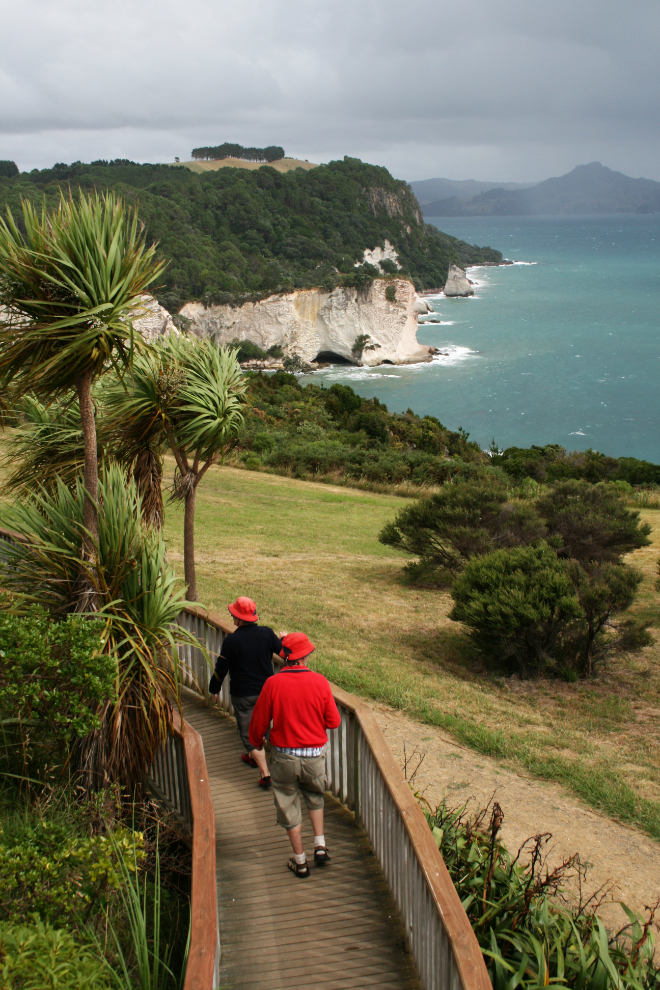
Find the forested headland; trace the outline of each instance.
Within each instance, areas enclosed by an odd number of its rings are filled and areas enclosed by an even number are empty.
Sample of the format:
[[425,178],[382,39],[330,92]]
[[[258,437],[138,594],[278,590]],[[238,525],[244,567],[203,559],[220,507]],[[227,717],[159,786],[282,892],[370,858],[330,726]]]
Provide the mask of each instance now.
[[[283,174],[267,166],[252,171],[230,167],[198,175],[184,166],[138,164],[125,160],[76,163],[0,177],[0,208],[8,207],[19,218],[21,198],[55,207],[62,192],[113,189],[130,203],[136,202],[150,242],[159,242],[159,252],[169,263],[155,295],[174,314],[188,301],[237,303],[299,288],[359,284],[382,273],[372,265],[361,265],[365,251],[389,241],[398,252],[401,276],[410,278],[419,291],[444,285],[449,264],[501,263],[502,255],[498,250],[473,246],[424,223],[417,200],[406,182],[394,179],[386,169],[348,158],[306,171],[298,169]],[[383,263],[385,274],[398,272],[393,261]]]

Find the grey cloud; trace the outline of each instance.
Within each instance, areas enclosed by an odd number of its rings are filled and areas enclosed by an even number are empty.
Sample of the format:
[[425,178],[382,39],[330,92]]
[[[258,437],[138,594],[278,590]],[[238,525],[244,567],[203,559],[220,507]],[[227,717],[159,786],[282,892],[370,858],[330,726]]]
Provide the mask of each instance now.
[[413,0],[405,6],[393,0],[336,0],[332,4],[301,0],[190,0],[117,0],[112,5],[86,0],[4,0],[2,59],[0,63],[0,157],[15,158],[23,168],[49,165],[52,161],[124,156],[144,161],[187,156],[193,144],[229,140],[260,144],[283,143],[289,153],[319,161],[348,154],[383,163],[409,179],[442,174],[458,178],[540,179],[597,158],[621,170],[660,179],[657,133],[660,79],[656,67],[660,9],[653,0],[631,0],[624,9],[611,1],[474,0],[467,8],[445,0]]

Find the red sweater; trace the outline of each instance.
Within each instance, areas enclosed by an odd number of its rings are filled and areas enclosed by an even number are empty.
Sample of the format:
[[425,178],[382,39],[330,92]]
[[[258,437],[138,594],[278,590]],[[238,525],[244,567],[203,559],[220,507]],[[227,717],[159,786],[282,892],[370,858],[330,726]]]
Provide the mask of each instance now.
[[327,742],[326,729],[339,727],[341,719],[331,691],[330,685],[326,678],[304,666],[284,667],[278,674],[269,678],[262,689],[254,709],[249,730],[250,743],[256,748],[261,747],[272,718],[273,724],[270,735],[270,742],[279,748],[320,747]]

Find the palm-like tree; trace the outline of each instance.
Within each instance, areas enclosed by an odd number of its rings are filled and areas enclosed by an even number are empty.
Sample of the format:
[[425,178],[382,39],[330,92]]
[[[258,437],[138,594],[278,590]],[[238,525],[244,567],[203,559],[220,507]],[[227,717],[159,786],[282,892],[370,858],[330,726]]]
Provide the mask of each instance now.
[[[80,193],[77,203],[62,195],[58,209],[48,214],[44,205],[40,213],[28,202],[22,202],[24,234],[8,209],[6,220],[0,219],[0,305],[5,308],[0,324],[0,381],[11,386],[18,397],[30,392],[46,403],[75,391],[78,397],[84,445],[84,526],[83,557],[93,559],[98,538],[98,460],[92,383],[112,365],[121,375],[132,362],[135,343],[130,313],[140,307],[140,296],[161,273],[165,265],[155,259],[155,246],[147,246],[143,226],[139,224],[136,209],[129,209],[110,191],[104,195]],[[91,599],[87,591],[85,607],[90,607]]]
[[[132,373],[105,393],[104,399],[108,413],[108,426],[113,450],[137,466],[148,449],[156,459],[165,447],[171,450],[177,463],[171,498],[184,502],[184,571],[189,601],[197,600],[194,545],[194,524],[197,486],[209,468],[220,461],[232,443],[242,419],[241,405],[247,385],[237,360],[237,351],[218,347],[214,342],[170,335],[169,339],[155,343],[152,353],[135,358]],[[150,481],[161,486],[154,469],[146,473]],[[149,498],[144,485],[141,491],[143,499]]]

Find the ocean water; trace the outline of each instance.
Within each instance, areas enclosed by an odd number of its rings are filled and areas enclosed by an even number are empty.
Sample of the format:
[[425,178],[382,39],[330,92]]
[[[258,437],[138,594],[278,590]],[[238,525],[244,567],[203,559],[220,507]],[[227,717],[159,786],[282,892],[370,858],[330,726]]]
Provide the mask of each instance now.
[[444,354],[428,364],[401,367],[385,366],[369,369],[337,365],[309,376],[306,380],[349,383],[362,397],[377,396],[392,411],[435,415],[448,428],[462,427],[485,449],[493,438],[501,448],[558,442],[571,451],[592,448],[614,456],[632,456],[660,463],[660,216],[623,216],[591,218],[442,218],[432,222],[445,231],[473,243],[499,249],[516,264],[507,267],[470,269],[470,277],[476,282],[474,298],[460,299],[431,298],[434,321],[419,325],[418,341],[440,348]]

